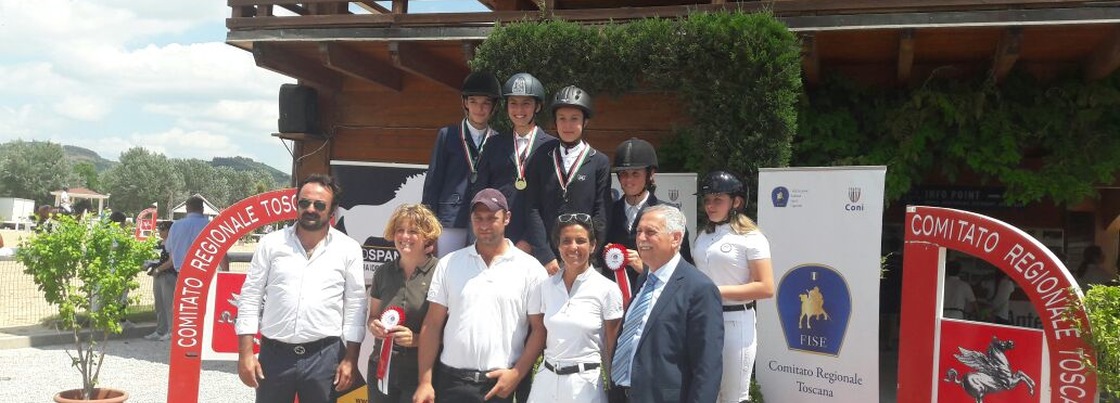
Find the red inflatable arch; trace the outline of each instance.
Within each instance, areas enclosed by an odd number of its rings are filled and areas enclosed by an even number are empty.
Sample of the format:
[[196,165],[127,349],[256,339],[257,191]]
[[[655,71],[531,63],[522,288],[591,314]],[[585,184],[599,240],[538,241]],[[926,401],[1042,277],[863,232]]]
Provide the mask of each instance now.
[[204,229],[192,245],[180,270],[174,297],[168,392],[168,403],[196,403],[198,399],[203,331],[203,324],[207,322],[206,313],[208,291],[222,259],[233,244],[256,228],[273,223],[297,219],[297,212],[294,201],[297,189],[288,188],[260,194],[246,198],[220,212]]
[[958,251],[985,260],[1005,273],[1024,291],[1043,323],[1043,334],[1048,353],[1044,358],[1049,367],[1049,379],[1038,379],[1039,386],[1048,385],[1051,402],[1067,402],[1088,403],[1096,401],[1097,377],[1083,362],[1082,357],[1096,357],[1087,342],[1089,335],[1087,325],[1082,330],[1070,317],[1087,324],[1082,294],[1065,266],[1043,245],[1023,231],[995,219],[966,211],[922,206],[908,206],[904,225],[905,237],[898,380],[898,396],[907,396],[906,402],[931,402],[943,374],[936,373],[938,366],[936,350],[939,342],[942,319],[940,287],[944,263],[942,248]]

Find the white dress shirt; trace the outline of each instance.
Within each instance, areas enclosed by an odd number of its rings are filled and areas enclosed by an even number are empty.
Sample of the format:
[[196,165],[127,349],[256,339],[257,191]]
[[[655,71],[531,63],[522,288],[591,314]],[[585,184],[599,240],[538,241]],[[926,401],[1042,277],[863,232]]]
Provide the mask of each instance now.
[[358,243],[340,231],[330,227],[328,235],[314,248],[310,258],[299,240],[294,225],[261,237],[239,297],[237,318],[235,328],[238,335],[254,334],[259,330],[264,337],[286,343],[305,343],[333,336],[343,337],[348,342],[360,343],[364,339],[367,302],[365,295],[362,250]]
[[[639,347],[641,338],[643,337],[645,327],[649,326],[648,319],[653,310],[656,306],[658,300],[666,285],[672,277],[681,259],[681,255],[676,252],[671,260],[659,268],[650,272],[649,275],[656,276],[658,281],[655,288],[653,289],[649,308],[641,318],[634,317],[632,309],[627,311],[625,321],[640,320],[645,324],[635,333],[634,340],[634,345]],[[619,383],[623,386],[630,386],[630,380],[627,379]],[[634,355],[638,349],[635,347],[631,352],[630,362],[632,363]]]
[[634,228],[634,224],[638,214],[648,201],[650,193],[649,191],[643,191],[644,195],[643,197],[635,206],[628,203],[623,195],[623,200],[626,206],[625,211],[627,222],[627,229],[631,229]]
[[447,307],[448,315],[443,334],[443,350],[439,361],[454,368],[484,371],[511,367],[522,354],[529,331],[528,315],[541,315],[540,290],[539,285],[549,274],[536,259],[517,248],[507,239],[506,253],[493,257],[489,268],[473,244],[443,257],[437,265],[428,292],[428,301]]

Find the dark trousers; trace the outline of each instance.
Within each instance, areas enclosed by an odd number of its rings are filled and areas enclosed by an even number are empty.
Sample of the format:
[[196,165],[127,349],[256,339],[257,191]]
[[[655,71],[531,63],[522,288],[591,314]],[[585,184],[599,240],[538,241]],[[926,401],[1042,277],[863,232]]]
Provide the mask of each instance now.
[[608,403],[629,403],[630,401],[629,395],[628,393],[630,388],[614,385],[612,381],[610,389],[608,392]]
[[303,344],[298,348],[294,345],[263,339],[259,355],[259,361],[265,378],[259,381],[259,386],[256,391],[256,403],[276,403],[293,402],[298,394],[300,403],[334,403],[337,399],[333,383],[334,377],[339,364],[346,354],[342,341],[336,337],[324,342]]
[[[390,372],[390,379],[388,388],[388,394],[382,393],[378,388],[377,370],[378,362],[377,351],[375,350],[371,356],[368,363],[367,376],[367,386],[368,396],[371,403],[411,403],[416,390],[418,386],[418,375],[414,372],[406,373]],[[398,357],[394,357],[395,363]]]
[[507,398],[494,397],[488,400],[482,400],[496,384],[496,379],[482,379],[477,382],[473,379],[468,379],[462,376],[457,376],[447,367],[441,364],[437,366],[436,397],[436,403],[513,403],[514,399],[513,393]]

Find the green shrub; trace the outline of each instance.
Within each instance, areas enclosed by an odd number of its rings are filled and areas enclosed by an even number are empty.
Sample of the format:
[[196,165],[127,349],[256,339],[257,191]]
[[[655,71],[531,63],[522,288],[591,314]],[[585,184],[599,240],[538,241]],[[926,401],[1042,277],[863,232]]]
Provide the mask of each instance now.
[[91,222],[79,221],[69,216],[57,216],[53,228],[35,234],[20,243],[16,259],[25,266],[24,272],[32,277],[47,302],[58,308],[58,328],[73,332],[75,351],[67,353],[82,376],[83,398],[88,399],[97,384],[104,355],[104,349],[108,336],[122,332],[121,321],[127,316],[129,301],[124,298],[128,291],[138,288],[137,276],[142,270],[143,261],[156,258],[154,237],[145,242],[138,241],[126,230],[106,219]]

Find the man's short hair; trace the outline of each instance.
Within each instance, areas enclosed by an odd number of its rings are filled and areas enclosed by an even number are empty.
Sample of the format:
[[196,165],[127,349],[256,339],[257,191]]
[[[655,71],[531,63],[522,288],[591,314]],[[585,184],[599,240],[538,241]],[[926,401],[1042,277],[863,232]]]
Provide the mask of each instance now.
[[202,196],[198,194],[194,194],[187,199],[185,203],[186,209],[189,212],[196,212],[200,213],[204,211],[204,200]]
[[655,213],[660,213],[665,220],[666,224],[666,230],[670,233],[679,232],[683,239],[687,222],[686,218],[682,212],[678,209],[669,205],[660,204],[655,206],[647,207],[642,213],[643,215]]
[[324,174],[315,173],[310,175],[300,182],[297,191],[297,198],[298,196],[298,192],[301,191],[304,186],[310,183],[316,183],[330,190],[332,194],[332,198],[331,206],[332,210],[338,206],[342,192],[341,188],[331,176]]
[[173,223],[173,221],[169,220],[162,220],[157,222],[157,229],[160,231],[169,231]]

